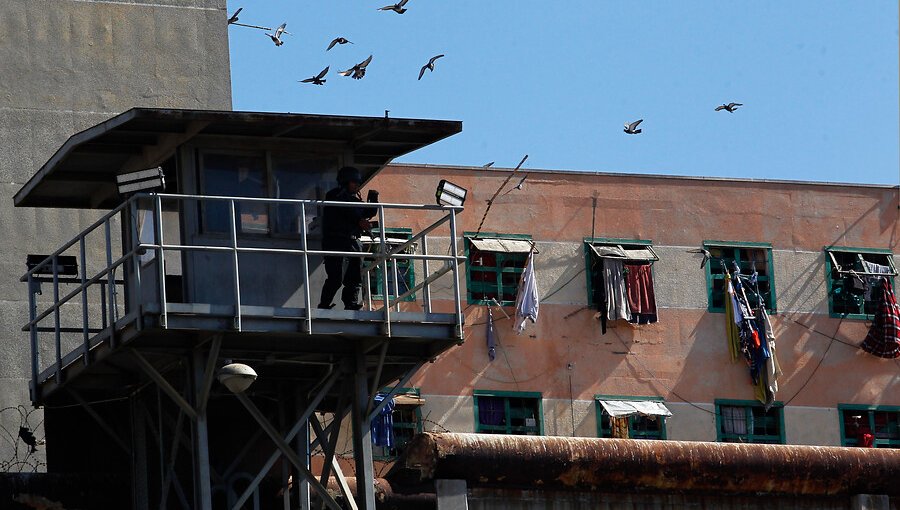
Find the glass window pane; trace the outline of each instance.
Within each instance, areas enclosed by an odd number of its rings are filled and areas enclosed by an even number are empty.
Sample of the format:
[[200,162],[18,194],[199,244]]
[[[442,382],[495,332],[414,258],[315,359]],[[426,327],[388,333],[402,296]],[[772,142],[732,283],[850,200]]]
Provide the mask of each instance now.
[[[204,153],[202,157],[201,180],[202,187],[201,192],[203,195],[266,198],[268,186],[265,177],[266,159],[261,156]],[[269,229],[268,206],[262,203],[235,202],[236,225],[239,232],[248,233],[268,233]],[[208,201],[203,204],[203,218],[206,232],[226,233],[231,229],[228,214],[229,206],[228,202]]]
[[[325,158],[308,155],[272,155],[273,198],[311,200],[322,200],[329,189],[336,186],[335,177],[339,162],[334,158]],[[279,204],[275,206],[274,223],[274,232],[284,234],[296,234],[300,232],[299,228],[300,214],[299,205],[289,204]],[[315,216],[315,208],[307,205],[307,223]]]

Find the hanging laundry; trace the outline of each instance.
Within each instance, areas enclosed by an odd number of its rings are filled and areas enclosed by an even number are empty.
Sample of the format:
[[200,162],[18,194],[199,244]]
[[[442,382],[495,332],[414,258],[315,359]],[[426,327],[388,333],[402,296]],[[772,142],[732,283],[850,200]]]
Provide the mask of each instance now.
[[900,357],[900,309],[887,278],[881,278],[880,296],[871,328],[861,345],[862,350],[879,357],[892,359]]
[[[370,426],[372,441],[375,445],[392,448],[394,443],[393,432],[393,412],[395,404],[392,397],[381,410],[378,416],[372,419]],[[385,399],[385,395],[377,394],[374,398],[376,405]]]
[[614,438],[629,439],[629,417],[610,417],[611,436]]
[[766,371],[765,373],[767,386],[766,389],[766,405],[768,411],[768,406],[774,404],[778,390],[778,377],[782,375],[782,371],[777,360],[775,347],[776,343],[775,335],[767,312],[764,307],[761,307],[759,313],[759,324],[764,333],[769,352],[769,357],[766,362]]
[[494,325],[491,307],[490,308],[490,304],[487,308],[488,314],[487,320],[486,339],[487,346],[488,350],[488,354],[490,361],[494,361],[495,358],[496,344]]
[[740,314],[740,309],[737,305],[734,289],[732,285],[730,276],[726,271],[725,282],[726,295],[724,301],[726,321],[726,337],[732,362],[738,361],[740,350],[740,333],[737,325],[741,322],[736,317],[736,311]]
[[592,257],[591,260],[592,265],[591,280],[594,307],[598,313],[601,326],[601,334],[605,335],[607,328],[607,310],[608,308],[607,297],[603,266],[603,259],[596,257]]
[[651,266],[650,264],[623,264],[625,271],[625,276],[627,300],[632,317],[631,321],[642,324],[653,323],[657,322],[657,311]]
[[[874,301],[878,299],[880,290],[880,281],[884,278],[868,275],[864,282],[864,295],[866,301]],[[863,272],[890,275],[894,274],[891,267],[866,261],[862,261]]]
[[524,331],[527,320],[535,324],[538,317],[539,309],[539,298],[537,290],[537,283],[534,271],[534,250],[529,254],[526,266],[521,278],[519,285],[516,302],[516,319],[514,324],[514,328],[519,335]]
[[604,279],[606,284],[607,308],[606,312],[608,320],[620,320],[618,319],[630,320],[631,316],[631,312],[628,304],[625,280],[623,273],[624,266],[621,260],[605,258],[603,264]]

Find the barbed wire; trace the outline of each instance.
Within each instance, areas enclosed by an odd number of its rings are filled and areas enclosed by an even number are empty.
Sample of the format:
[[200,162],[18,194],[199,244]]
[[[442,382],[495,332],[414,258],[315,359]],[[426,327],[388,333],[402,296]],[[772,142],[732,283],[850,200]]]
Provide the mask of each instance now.
[[[22,405],[0,408],[0,436],[4,442],[9,444],[10,452],[9,457],[0,460],[0,472],[37,472],[46,467],[46,461],[37,456],[38,446],[45,444],[46,440],[43,428],[43,418],[38,419],[34,414],[39,408],[29,409]],[[7,428],[7,423],[18,421],[18,429],[13,432]]]

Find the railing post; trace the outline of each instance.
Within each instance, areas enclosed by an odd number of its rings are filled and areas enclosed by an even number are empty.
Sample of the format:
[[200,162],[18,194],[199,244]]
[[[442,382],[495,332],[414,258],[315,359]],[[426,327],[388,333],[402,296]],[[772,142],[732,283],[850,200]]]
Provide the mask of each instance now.
[[156,193],[154,204],[154,236],[158,246],[157,251],[158,281],[160,309],[160,326],[167,329],[167,304],[166,293],[165,270],[165,255],[162,222],[162,198]]
[[[131,247],[132,257],[131,255],[132,274],[130,278],[126,278],[126,283],[133,282],[134,284],[131,289],[131,301],[136,313],[136,326],[138,330],[142,329],[143,323],[141,287],[140,283],[141,261],[138,252],[140,241],[138,230],[144,226],[140,222],[136,198],[132,198],[130,202],[129,211],[129,215],[130,219],[129,224],[126,228],[130,228]],[[148,209],[147,214],[151,213]]]
[[386,229],[383,205],[378,205],[379,226],[380,234],[380,256],[382,259],[381,265],[383,286],[382,295],[384,303],[384,312],[385,330],[384,334],[388,337],[391,337],[390,297],[387,273],[388,266],[387,259],[383,257],[387,253],[386,246],[385,231]]
[[[394,282],[394,292],[393,294],[395,302],[396,307],[396,311],[400,312],[399,287],[399,280],[398,278],[399,274],[397,266],[398,262],[396,258],[392,258],[391,265],[392,271],[392,275]],[[386,282],[386,288],[388,283]],[[384,234],[381,236],[384,237]]]
[[109,218],[107,218],[104,224],[106,250],[107,272],[107,300],[109,336],[110,347],[114,348],[116,344],[115,340],[116,310],[115,273],[112,267],[112,262],[111,229]]
[[[422,288],[424,309],[426,314],[431,314],[431,301],[430,282]],[[423,279],[426,281],[430,273],[429,270],[429,263],[426,257],[423,261]],[[422,254],[427,257],[428,253],[427,242],[427,235],[422,236]],[[413,266],[413,272],[415,269],[413,264]]]
[[62,371],[60,316],[59,291],[58,256],[54,255],[52,259],[53,273],[54,319],[54,335],[55,345],[56,367],[55,374],[57,385],[62,382]]
[[90,365],[90,345],[89,322],[88,300],[86,280],[87,282],[87,268],[85,238],[82,234],[79,240],[80,264],[80,273],[82,301],[83,359],[83,365]]
[[28,285],[29,291],[28,295],[29,303],[30,334],[31,350],[32,398],[33,403],[40,400],[38,395],[39,389],[38,378],[40,359],[38,340],[37,324],[35,324],[36,312],[35,283],[33,279],[33,274],[30,272],[28,276]]
[[305,290],[304,294],[306,313],[306,334],[312,334],[312,326],[313,312],[314,308],[311,301],[310,276],[308,250],[307,223],[305,205],[301,202],[300,220],[302,257],[303,267],[303,283]]
[[450,242],[451,254],[454,259],[451,263],[454,282],[454,293],[456,321],[456,328],[457,338],[462,339],[464,335],[463,328],[463,323],[459,282],[457,237],[456,222],[456,210],[451,208],[450,215],[450,231],[451,237]]
[[241,309],[240,288],[239,279],[240,281],[239,264],[239,253],[237,249],[236,214],[235,200],[229,200],[230,220],[230,231],[233,256],[234,282],[234,298],[235,306],[234,327],[237,331],[241,331]]

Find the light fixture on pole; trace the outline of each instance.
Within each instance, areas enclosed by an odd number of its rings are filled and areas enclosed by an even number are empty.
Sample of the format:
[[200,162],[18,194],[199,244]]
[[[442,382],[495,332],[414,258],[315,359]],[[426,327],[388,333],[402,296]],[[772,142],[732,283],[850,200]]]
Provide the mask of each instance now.
[[257,378],[257,374],[250,366],[239,363],[229,363],[219,369],[217,377],[220,382],[233,393],[238,394],[243,392],[250,387]]
[[438,205],[458,206],[462,207],[465,201],[467,193],[467,190],[446,180],[441,180],[436,191],[436,197]]
[[119,194],[123,195],[129,193],[165,187],[164,173],[162,167],[158,167],[117,175],[116,178]]

